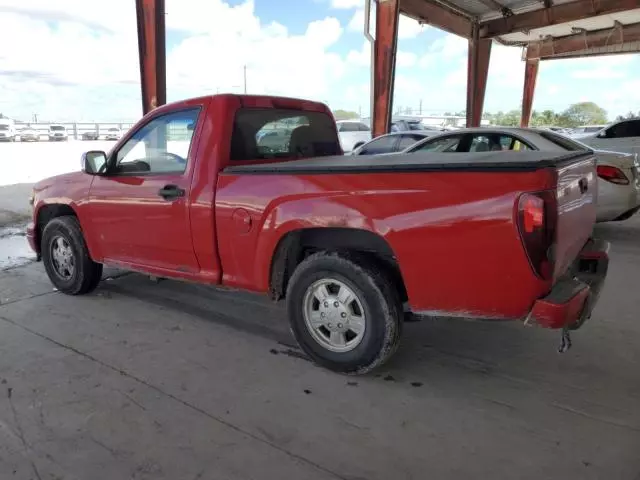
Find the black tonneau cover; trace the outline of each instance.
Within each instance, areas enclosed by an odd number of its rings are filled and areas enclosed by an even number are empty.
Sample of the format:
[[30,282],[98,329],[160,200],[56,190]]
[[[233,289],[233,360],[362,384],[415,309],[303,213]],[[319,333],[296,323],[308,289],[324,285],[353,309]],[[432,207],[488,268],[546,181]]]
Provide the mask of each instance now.
[[233,174],[318,174],[341,173],[377,173],[443,171],[531,171],[548,167],[560,167],[567,163],[591,157],[594,153],[590,151],[579,151],[563,153],[532,151],[521,152],[517,151],[504,151],[498,152],[464,153],[419,153],[376,155],[353,155],[318,157],[297,160],[279,161],[257,164],[230,165],[222,173]]

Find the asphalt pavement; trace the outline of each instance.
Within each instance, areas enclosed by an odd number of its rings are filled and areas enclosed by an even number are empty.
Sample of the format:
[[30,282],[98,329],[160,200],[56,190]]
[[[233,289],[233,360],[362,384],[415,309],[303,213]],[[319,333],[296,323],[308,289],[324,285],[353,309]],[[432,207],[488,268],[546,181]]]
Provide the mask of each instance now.
[[283,308],[258,296],[172,281],[155,283],[140,275],[111,272],[96,293],[83,297],[71,297],[55,292],[38,262],[0,271],[0,479],[85,480],[141,479],[166,480],[219,479],[522,479],[640,479],[640,301],[636,292],[640,277],[640,216],[623,223],[596,227],[596,234],[613,242],[609,279],[592,319],[573,335],[573,349],[558,355],[559,333],[513,323],[430,320],[407,324],[399,352],[386,367],[365,377],[340,376],[310,364],[289,335]]

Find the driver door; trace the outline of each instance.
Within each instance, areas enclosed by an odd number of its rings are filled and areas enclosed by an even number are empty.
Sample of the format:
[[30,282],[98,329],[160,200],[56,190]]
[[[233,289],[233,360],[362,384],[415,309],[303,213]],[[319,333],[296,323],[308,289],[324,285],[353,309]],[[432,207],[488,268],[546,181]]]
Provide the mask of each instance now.
[[95,176],[91,187],[89,204],[90,218],[97,242],[105,262],[187,273],[197,273],[200,269],[194,250],[189,219],[189,205],[191,178],[194,170],[194,160],[191,146],[198,119],[200,108],[191,108],[154,117],[131,135],[129,139],[111,153],[105,174]]

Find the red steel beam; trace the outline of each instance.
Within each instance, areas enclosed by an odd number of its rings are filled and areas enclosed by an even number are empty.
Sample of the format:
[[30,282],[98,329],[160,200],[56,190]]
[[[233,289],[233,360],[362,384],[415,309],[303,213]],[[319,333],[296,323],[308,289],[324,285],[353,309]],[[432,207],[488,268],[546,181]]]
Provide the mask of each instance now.
[[470,19],[462,14],[433,1],[425,0],[400,0],[400,9],[402,13],[420,22],[432,25],[442,30],[467,38],[471,37],[472,23]]
[[165,0],[136,0],[137,27],[143,113],[145,114],[157,107],[166,103],[166,59],[165,36]]
[[640,0],[579,0],[571,2],[555,5],[549,8],[545,8],[515,15],[483,22],[480,31],[480,38],[491,38],[515,32],[530,30],[584,19],[592,17],[631,10],[640,7]]
[[480,127],[483,110],[486,88],[492,43],[492,39],[480,39],[478,36],[478,27],[473,27],[473,36],[469,39],[468,54],[467,87],[467,127]]
[[565,55],[575,53],[593,48],[597,48],[640,41],[640,23],[626,25],[617,25],[612,28],[580,33],[561,37],[547,39],[530,43],[527,49],[527,59],[540,59],[553,58],[559,55]]
[[393,103],[394,82],[397,46],[399,15],[399,0],[378,0],[376,16],[376,34],[374,46],[374,73],[372,125],[372,135],[375,137],[389,132],[391,123]]
[[525,67],[525,76],[523,94],[521,118],[521,127],[528,127],[531,118],[533,101],[534,97],[539,66],[539,62],[538,58],[533,60],[527,60]]

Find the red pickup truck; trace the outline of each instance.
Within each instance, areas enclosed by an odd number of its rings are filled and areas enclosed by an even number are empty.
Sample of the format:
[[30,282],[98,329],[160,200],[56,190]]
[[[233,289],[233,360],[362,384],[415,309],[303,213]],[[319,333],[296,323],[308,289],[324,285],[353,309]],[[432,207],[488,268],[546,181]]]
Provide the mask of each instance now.
[[149,113],[116,144],[110,153],[92,151],[82,155],[82,171],[47,179],[35,185],[33,200],[33,221],[27,235],[57,290],[72,295],[89,293],[100,283],[103,263],[148,274],[268,293],[275,300],[285,299],[292,331],[304,351],[321,365],[339,372],[363,373],[381,364],[395,352],[406,314],[516,320],[566,331],[579,327],[590,315],[608,270],[608,244],[590,238],[595,219],[596,174],[594,156],[587,151],[555,156],[540,152],[488,152],[484,154],[421,153],[389,156],[343,156],[334,120],[326,105],[308,101],[262,96],[217,95],[162,106]]

